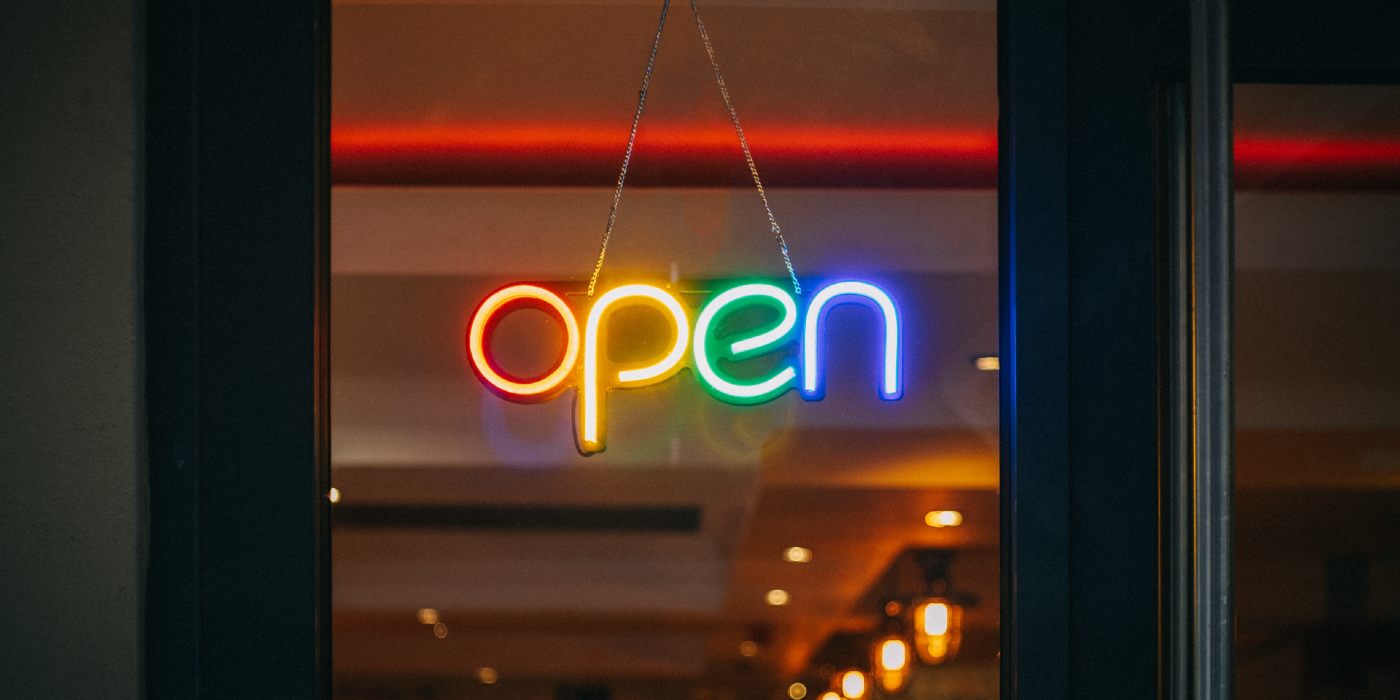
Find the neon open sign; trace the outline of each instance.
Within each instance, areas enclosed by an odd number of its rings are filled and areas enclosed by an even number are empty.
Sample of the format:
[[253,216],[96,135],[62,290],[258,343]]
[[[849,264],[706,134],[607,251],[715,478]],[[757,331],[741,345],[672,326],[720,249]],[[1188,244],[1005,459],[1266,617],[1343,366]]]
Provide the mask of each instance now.
[[[704,301],[692,327],[685,306],[670,292],[650,284],[626,284],[609,290],[590,301],[581,328],[573,310],[558,294],[534,284],[512,284],[489,295],[473,313],[467,335],[467,351],[476,374],[494,393],[514,402],[548,401],[569,388],[577,388],[576,439],[579,451],[588,456],[606,449],[606,395],[611,389],[641,387],[664,381],[688,365],[702,384],[714,397],[733,404],[750,405],[771,401],[796,386],[805,400],[819,400],[824,396],[823,336],[827,313],[835,306],[852,303],[864,305],[877,314],[882,332],[882,351],[876,391],[883,400],[898,400],[902,394],[900,311],[889,294],[875,284],[849,279],[828,284],[815,292],[802,313],[791,293],[776,285],[762,282],[738,284],[714,294]],[[538,308],[558,318],[564,328],[564,349],[551,370],[531,379],[511,376],[494,361],[489,350],[492,329],[505,315],[524,308]],[[615,367],[605,358],[610,315],[618,309],[640,304],[658,309],[673,327],[674,337],[662,355],[641,366]],[[777,321],[720,338],[715,331],[722,320],[741,309],[756,305],[769,307],[777,312]],[[722,368],[721,360],[735,362],[783,352],[787,357],[764,377],[740,378]]]

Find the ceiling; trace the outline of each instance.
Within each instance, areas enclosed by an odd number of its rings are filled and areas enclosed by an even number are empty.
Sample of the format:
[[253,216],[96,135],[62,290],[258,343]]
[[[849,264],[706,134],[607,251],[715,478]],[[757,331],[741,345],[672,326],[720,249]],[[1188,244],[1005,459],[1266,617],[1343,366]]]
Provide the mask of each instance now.
[[[655,2],[335,2],[334,127],[381,135],[397,129],[505,146],[449,153],[452,177],[416,178],[433,155],[410,147],[386,162],[364,157],[333,191],[332,410],[334,481],[341,494],[333,537],[334,651],[339,696],[552,698],[555,684],[607,681],[617,698],[766,697],[798,676],[832,633],[871,630],[879,619],[860,603],[905,549],[953,551],[952,583],[975,597],[961,666],[942,678],[966,697],[994,697],[998,610],[997,377],[972,361],[997,350],[996,195],[977,164],[926,177],[927,163],[870,156],[851,136],[994,134],[996,120],[994,4],[952,0],[941,2],[717,2],[701,6],[761,168],[768,136],[797,133],[769,196],[803,278],[862,275],[885,283],[906,312],[908,389],[900,402],[879,402],[868,371],[872,322],[855,309],[834,312],[830,387],[826,401],[805,402],[790,394],[761,407],[737,408],[712,400],[687,373],[654,388],[611,393],[608,452],[584,459],[573,449],[571,396],[529,406],[501,401],[474,379],[461,351],[465,322],[477,300],[508,281],[531,280],[583,285],[592,267],[656,14]],[[1253,190],[1238,198],[1240,540],[1266,549],[1283,531],[1305,551],[1324,552],[1338,540],[1385,554],[1384,537],[1400,542],[1399,324],[1385,300],[1400,299],[1400,196],[1355,189],[1317,193]],[[625,193],[602,281],[781,276],[781,263],[737,149],[716,140],[732,138],[685,4],[674,5],[635,159],[638,188]],[[1400,98],[1393,89],[1304,102],[1280,87],[1240,96],[1240,127],[1265,136],[1330,133],[1339,138],[1379,138],[1400,128]],[[528,317],[499,339],[499,354],[530,369],[553,326]],[[1368,523],[1372,537],[1356,539],[1343,519],[1295,518],[1298,508],[1343,509]],[[935,530],[922,522],[928,509],[961,510],[963,526]],[[428,606],[438,610],[449,633],[440,639],[414,615]],[[837,182],[800,174],[832,164],[853,174]],[[783,562],[784,547],[811,547],[810,564]],[[1264,619],[1277,611],[1263,596],[1241,611]],[[770,607],[763,596],[774,587],[790,592],[789,605]],[[501,680],[484,687],[473,673],[489,665]],[[759,642],[753,658],[739,654],[745,640]]]

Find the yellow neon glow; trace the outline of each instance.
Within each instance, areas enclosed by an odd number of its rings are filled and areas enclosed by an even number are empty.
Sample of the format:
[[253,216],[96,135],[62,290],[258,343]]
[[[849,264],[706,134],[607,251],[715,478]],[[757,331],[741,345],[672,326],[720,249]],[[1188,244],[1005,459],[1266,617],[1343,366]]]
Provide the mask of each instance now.
[[777,326],[764,333],[739,340],[731,344],[730,352],[737,356],[750,351],[759,350],[782,340],[796,325],[798,310],[790,294],[775,285],[763,283],[751,283],[737,286],[723,292],[706,304],[696,322],[694,333],[693,351],[696,369],[707,383],[723,394],[742,399],[755,399],[781,390],[796,378],[796,369],[790,366],[785,367],[772,377],[756,384],[738,384],[724,379],[715,371],[708,354],[705,340],[712,324],[724,307],[747,297],[762,296],[776,301],[783,307],[783,314]]
[[[502,393],[518,397],[539,397],[557,388],[572,371],[579,355],[579,328],[572,312],[560,297],[540,287],[526,284],[517,284],[498,290],[482,302],[472,319],[468,335],[468,347],[471,361],[482,379]],[[558,366],[542,378],[531,382],[519,382],[506,378],[496,371],[486,354],[485,333],[490,320],[503,306],[523,300],[534,300],[542,302],[553,310],[564,325],[566,337],[565,351]]]
[[619,371],[616,386],[630,385],[637,386],[662,381],[679,369],[690,339],[688,318],[684,309],[675,298],[660,288],[645,284],[628,284],[613,289],[598,297],[591,308],[585,326],[583,346],[583,372],[580,403],[580,450],[586,454],[602,451],[605,446],[603,436],[604,412],[599,374],[600,352],[600,337],[603,318],[612,306],[625,299],[640,299],[660,306],[671,316],[676,328],[675,343],[662,360],[646,367]]
[[810,302],[804,324],[803,343],[803,393],[810,398],[820,396],[821,372],[819,365],[818,326],[832,300],[844,296],[863,297],[872,302],[881,312],[884,335],[883,360],[879,386],[880,397],[889,400],[900,398],[902,391],[900,369],[900,336],[898,312],[890,296],[880,288],[868,283],[853,281],[843,281],[829,285],[818,292]]
[[865,697],[867,687],[865,674],[858,670],[853,669],[844,672],[840,678],[841,695],[849,700],[858,700]]

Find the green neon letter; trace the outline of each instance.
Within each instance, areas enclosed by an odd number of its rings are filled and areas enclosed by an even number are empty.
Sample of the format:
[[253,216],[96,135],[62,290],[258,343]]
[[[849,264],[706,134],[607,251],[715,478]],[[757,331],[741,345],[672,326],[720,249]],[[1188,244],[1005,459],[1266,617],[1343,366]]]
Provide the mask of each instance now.
[[[784,344],[795,332],[798,308],[790,294],[775,285],[763,283],[750,283],[729,289],[715,296],[703,308],[696,322],[692,346],[696,371],[703,385],[717,398],[728,403],[745,405],[762,403],[774,399],[793,386],[797,375],[796,368],[791,364],[785,364],[770,377],[756,382],[740,382],[726,376],[715,366],[712,357],[726,356],[736,360],[764,353]],[[778,307],[782,314],[776,325],[768,330],[733,341],[725,348],[722,343],[709,337],[713,324],[730,308],[752,303],[760,303]],[[711,347],[712,340],[719,349]]]

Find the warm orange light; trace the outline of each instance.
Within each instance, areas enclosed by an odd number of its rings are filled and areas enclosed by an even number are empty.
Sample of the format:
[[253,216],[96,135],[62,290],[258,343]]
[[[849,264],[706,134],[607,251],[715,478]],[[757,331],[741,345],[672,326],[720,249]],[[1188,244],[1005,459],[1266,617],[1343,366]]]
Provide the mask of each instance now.
[[867,690],[866,675],[857,669],[850,669],[840,674],[840,694],[847,700],[858,700],[865,698]]
[[940,598],[932,598],[924,601],[915,607],[915,648],[920,658],[928,664],[937,665],[949,660],[956,655],[960,643],[961,631],[962,607]]
[[432,608],[422,608],[417,611],[416,616],[419,623],[427,625],[433,625],[439,622],[439,614],[437,610]]
[[819,700],[842,700],[840,695],[833,691],[829,691],[824,693],[820,696]]
[[765,601],[772,606],[782,606],[787,605],[790,601],[790,595],[786,590],[780,589],[770,589],[765,595]]
[[934,510],[928,512],[925,517],[925,522],[928,526],[937,528],[954,527],[961,525],[963,521],[963,516],[960,511],[952,510]]
[[999,356],[993,355],[988,356],[980,356],[975,358],[974,363],[977,370],[984,371],[997,371],[1000,369]]
[[499,678],[498,673],[495,668],[489,667],[482,667],[477,669],[476,676],[479,682],[485,685],[492,685],[498,682]]
[[433,624],[433,633],[436,638],[441,639],[445,639],[448,634],[447,624],[440,622]]
[[808,548],[797,546],[785,548],[783,555],[784,561],[792,563],[807,563],[811,561],[812,557],[812,551]]
[[873,647],[872,659],[873,673],[876,686],[885,694],[895,694],[903,691],[907,685],[911,675],[910,663],[912,654],[909,642],[901,636],[890,636],[877,639]]
[[[516,284],[498,290],[486,298],[474,313],[469,327],[467,344],[471,362],[479,377],[492,389],[506,397],[517,400],[535,400],[549,398],[554,391],[559,388],[575,367],[580,350],[580,334],[576,318],[565,302],[556,294],[535,285]],[[494,317],[506,306],[532,304],[550,309],[564,325],[566,339],[564,352],[556,367],[541,378],[531,381],[517,381],[503,376],[489,358],[486,348],[486,335]]]
[[745,640],[739,644],[739,652],[741,656],[748,658],[756,656],[758,652],[759,648],[757,643],[751,640]]
[[806,686],[799,682],[794,682],[789,686],[787,691],[788,697],[792,700],[802,700],[807,697],[808,690]]
[[341,498],[341,493],[337,487],[331,487],[328,492],[328,499],[331,504],[336,504],[340,502]]

